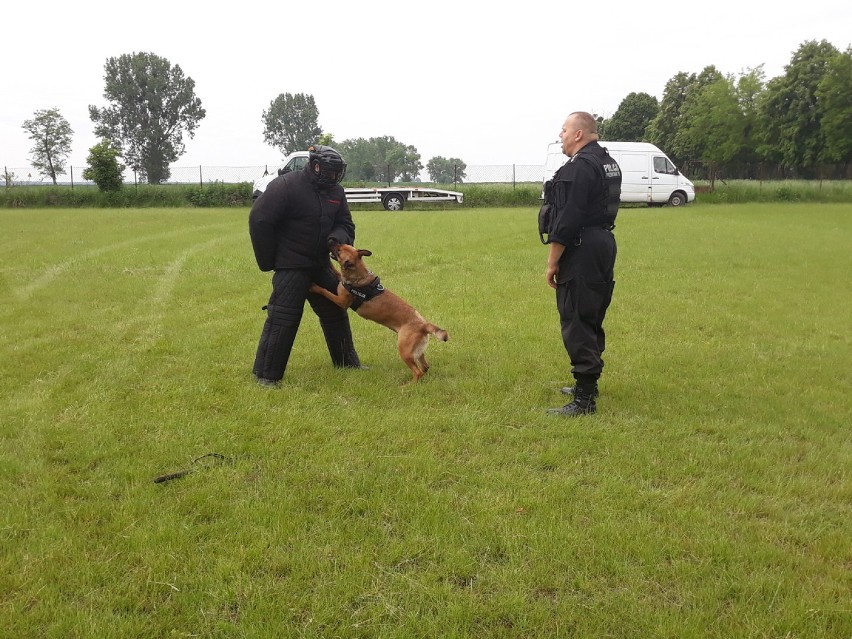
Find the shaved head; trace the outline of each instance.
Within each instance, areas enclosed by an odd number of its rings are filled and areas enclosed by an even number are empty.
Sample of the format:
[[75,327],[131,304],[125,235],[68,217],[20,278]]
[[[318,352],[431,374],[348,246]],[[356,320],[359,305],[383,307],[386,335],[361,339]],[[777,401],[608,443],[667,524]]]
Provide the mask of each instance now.
[[577,112],[570,113],[564,122],[560,135],[560,139],[562,143],[563,153],[568,156],[572,156],[580,149],[591,142],[598,140],[597,123],[594,117],[589,112]]
[[589,112],[573,112],[568,117],[573,123],[577,130],[582,130],[587,135],[598,136],[597,123],[594,117]]

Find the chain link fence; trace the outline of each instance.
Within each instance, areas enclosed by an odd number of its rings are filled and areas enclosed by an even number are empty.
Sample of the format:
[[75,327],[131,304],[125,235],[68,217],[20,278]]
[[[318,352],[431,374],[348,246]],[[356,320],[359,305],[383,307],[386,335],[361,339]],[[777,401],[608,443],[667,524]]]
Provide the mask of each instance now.
[[[691,180],[712,181],[716,179],[743,179],[760,181],[809,180],[843,180],[852,179],[852,164],[820,165],[798,170],[769,163],[736,164],[718,168],[702,161],[685,161],[681,167],[683,174]],[[200,166],[188,167],[170,167],[170,177],[163,184],[190,184],[194,185],[252,183],[264,176],[277,173],[278,164],[235,167]],[[461,177],[455,181],[440,182],[441,185],[542,183],[546,178],[544,165],[475,165],[455,168],[454,175]],[[33,167],[19,168],[4,166],[0,181],[0,187],[52,185],[52,180],[39,174]],[[86,186],[94,183],[81,178],[85,167],[69,167],[65,173],[57,176],[57,184],[67,186]],[[125,171],[124,181],[126,185],[144,184],[144,180],[132,171]],[[380,172],[377,166],[376,174],[394,175],[393,167],[382,166]],[[422,171],[417,182],[431,183],[428,174]]]
[[702,161],[686,161],[680,168],[683,174],[688,178],[695,181],[736,180],[771,181],[804,180],[845,180],[852,179],[852,164],[820,164],[809,167],[796,169],[776,164],[762,162],[729,164],[723,167],[719,167]]
[[[201,185],[217,183],[231,184],[242,183],[252,183],[266,175],[274,174],[278,168],[277,164],[235,167],[199,166],[191,167],[170,167],[170,177],[163,184],[188,184]],[[455,175],[463,176],[456,183],[449,182],[446,184],[482,184],[497,183],[504,184],[527,183],[542,183],[543,177],[544,165],[516,165],[489,165],[456,167]],[[39,174],[34,168],[4,167],[0,182],[5,187],[52,185],[52,179]],[[85,167],[67,167],[65,172],[57,176],[57,184],[71,187],[94,185],[92,181],[84,180],[82,177]],[[124,182],[128,185],[144,183],[140,176],[132,171],[124,171]],[[421,173],[419,182],[430,183],[428,174]],[[386,167],[382,167],[382,173],[394,173]]]

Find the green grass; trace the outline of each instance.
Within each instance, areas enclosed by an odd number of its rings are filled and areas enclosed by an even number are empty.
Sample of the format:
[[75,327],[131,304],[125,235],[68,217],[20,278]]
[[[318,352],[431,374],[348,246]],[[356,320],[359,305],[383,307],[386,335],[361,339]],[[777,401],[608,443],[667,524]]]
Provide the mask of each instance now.
[[[597,415],[571,420],[549,417],[543,410],[564,402],[556,389],[569,380],[551,291],[544,283],[545,248],[537,242],[534,208],[406,212],[356,211],[359,246],[374,251],[368,263],[386,284],[451,333],[449,343],[430,343],[431,371],[420,385],[412,385],[388,329],[351,317],[365,372],[332,369],[314,315],[306,311],[282,390],[270,391],[252,384],[250,370],[271,279],[254,267],[244,209],[46,210],[0,211],[0,633],[0,637],[695,637],[852,637],[852,487],[851,476],[852,205],[774,204],[624,210],[619,218],[615,298],[607,320],[609,344]],[[156,485],[155,476],[190,467],[195,473]]]

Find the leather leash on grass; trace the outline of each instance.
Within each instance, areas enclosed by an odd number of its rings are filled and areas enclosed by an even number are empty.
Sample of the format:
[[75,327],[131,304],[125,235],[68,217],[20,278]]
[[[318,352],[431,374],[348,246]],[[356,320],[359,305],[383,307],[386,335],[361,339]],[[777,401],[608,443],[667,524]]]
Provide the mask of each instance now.
[[[198,469],[194,468],[189,468],[179,471],[163,475],[153,479],[154,483],[161,483],[175,479],[182,478]],[[209,457],[220,461],[224,461],[228,458],[220,454],[211,452],[201,456],[192,461],[192,465],[194,465],[201,460]],[[206,464],[204,468],[210,467],[211,464]]]

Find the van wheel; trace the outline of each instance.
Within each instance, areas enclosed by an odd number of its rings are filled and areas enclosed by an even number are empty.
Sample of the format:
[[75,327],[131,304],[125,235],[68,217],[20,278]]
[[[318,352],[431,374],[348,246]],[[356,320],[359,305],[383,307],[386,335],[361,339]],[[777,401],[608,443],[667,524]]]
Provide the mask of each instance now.
[[404,209],[405,199],[403,195],[398,193],[389,193],[383,199],[383,205],[386,211],[400,211]]
[[668,205],[676,207],[685,205],[687,201],[685,195],[681,192],[675,192],[669,197]]

